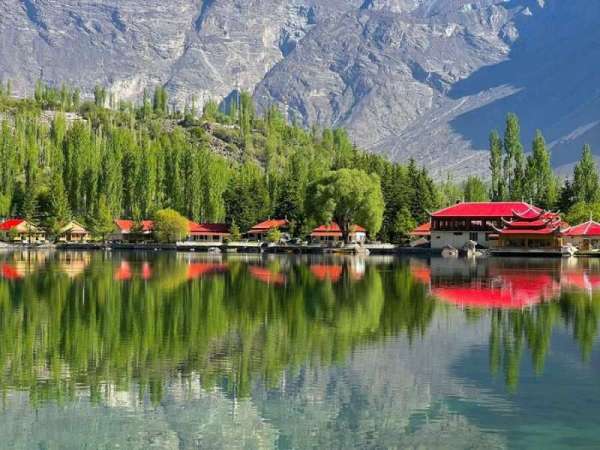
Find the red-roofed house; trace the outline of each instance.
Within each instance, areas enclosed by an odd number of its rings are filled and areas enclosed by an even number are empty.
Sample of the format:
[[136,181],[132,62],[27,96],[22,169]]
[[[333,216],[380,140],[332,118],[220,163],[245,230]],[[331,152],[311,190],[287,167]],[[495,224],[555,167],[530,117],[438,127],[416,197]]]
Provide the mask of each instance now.
[[0,223],[0,236],[2,240],[16,242],[25,242],[34,243],[46,241],[46,236],[45,231],[23,219],[8,219]]
[[542,210],[525,202],[467,202],[457,204],[443,209],[431,214],[431,247],[439,249],[449,246],[461,248],[471,240],[483,246],[488,247],[494,247],[498,236],[496,228],[503,227],[503,220],[510,220],[516,215],[523,218],[538,217]]
[[289,221],[285,219],[272,219],[257,224],[250,229],[247,234],[249,239],[254,240],[262,241],[266,239],[268,233],[273,230],[279,230],[285,232],[289,230]]
[[119,219],[115,220],[116,232],[109,236],[109,240],[114,241],[125,241],[129,242],[134,241],[142,241],[150,239],[152,235],[154,227],[154,222],[150,220],[144,220],[140,222],[136,222],[132,220]]
[[590,221],[568,228],[563,234],[566,242],[570,243],[580,250],[587,251],[600,249],[600,224],[590,219]]
[[[334,244],[343,241],[343,234],[341,229],[337,223],[330,223],[332,224],[319,226],[313,230],[310,236],[312,242],[318,244]],[[357,225],[352,225],[349,237],[350,242],[355,243],[361,243],[365,242],[367,235],[366,231],[364,228]]]
[[189,224],[189,232],[188,241],[197,242],[222,243],[225,238],[231,237],[228,225],[224,224],[200,224],[190,221]]
[[503,229],[498,229],[499,237],[499,241],[498,245],[499,251],[524,249],[529,250],[561,250],[563,242],[561,229],[562,223],[560,216],[554,213],[547,213],[540,210],[533,214],[531,210],[524,213],[515,212],[513,216],[510,220],[502,219],[503,225]]

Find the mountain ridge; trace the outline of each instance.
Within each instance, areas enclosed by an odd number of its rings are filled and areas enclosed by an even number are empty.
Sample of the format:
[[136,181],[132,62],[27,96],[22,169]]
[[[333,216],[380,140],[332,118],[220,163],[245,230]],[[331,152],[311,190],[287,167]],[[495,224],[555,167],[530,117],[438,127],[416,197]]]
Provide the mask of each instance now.
[[276,103],[291,120],[307,126],[346,127],[356,144],[399,161],[413,157],[436,173],[454,172],[458,178],[474,173],[487,173],[486,136],[492,128],[502,128],[504,115],[511,110],[521,116],[524,142],[527,149],[537,127],[543,130],[552,147],[556,167],[573,163],[583,142],[599,142],[600,77],[592,62],[599,49],[594,44],[600,36],[594,24],[600,13],[600,5],[580,0],[566,2],[558,0],[249,0],[181,0],[168,5],[158,0],[83,0],[7,0],[0,5],[0,79],[11,79],[16,93],[30,93],[37,78],[52,84],[68,83],[90,92],[97,83],[106,86],[120,99],[137,99],[158,84],[166,87],[177,108],[195,101],[200,106],[210,99],[223,100],[237,90],[252,91],[260,109]]

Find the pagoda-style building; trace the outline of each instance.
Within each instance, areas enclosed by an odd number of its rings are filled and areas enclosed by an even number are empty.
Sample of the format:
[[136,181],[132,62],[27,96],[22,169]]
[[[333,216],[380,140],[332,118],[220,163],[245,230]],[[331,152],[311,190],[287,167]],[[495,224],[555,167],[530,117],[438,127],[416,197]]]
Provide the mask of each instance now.
[[510,220],[502,219],[503,224],[503,228],[496,228],[498,235],[498,250],[534,251],[561,251],[563,244],[563,239],[561,229],[563,224],[560,217],[557,213],[547,212],[532,207],[522,212],[513,211],[513,216]]

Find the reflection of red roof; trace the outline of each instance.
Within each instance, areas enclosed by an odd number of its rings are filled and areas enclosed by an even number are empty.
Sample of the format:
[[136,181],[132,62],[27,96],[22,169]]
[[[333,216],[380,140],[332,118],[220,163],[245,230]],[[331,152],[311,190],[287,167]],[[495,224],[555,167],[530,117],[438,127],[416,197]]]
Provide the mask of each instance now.
[[600,224],[594,221],[590,221],[574,226],[567,230],[564,234],[567,236],[575,237],[579,236],[584,237],[600,236]]
[[142,271],[141,275],[143,280],[150,280],[152,277],[152,269],[149,263],[148,262],[144,262],[142,266]]
[[335,282],[339,281],[342,276],[343,270],[342,266],[338,265],[312,265],[310,268],[311,271],[316,278],[321,281],[328,280]]
[[197,234],[202,235],[202,234],[211,235],[229,235],[229,227],[225,224],[212,224],[208,223],[200,224],[190,221],[189,224],[189,232],[193,234]]
[[14,228],[26,221],[23,219],[8,219],[6,220],[0,224],[0,231],[9,231]]
[[507,218],[512,217],[515,213],[520,214],[525,214],[525,216],[533,215],[539,215],[541,210],[524,202],[467,202],[460,203],[438,211],[432,214],[432,217],[439,218],[465,218],[469,217],[490,218],[495,218],[499,219],[503,217]]
[[[123,233],[130,233],[134,227],[136,223],[132,220],[126,220],[120,219],[115,221],[115,223],[119,229]],[[154,227],[153,221],[149,220],[143,220],[141,223],[143,232],[151,232]]]
[[265,268],[258,266],[249,266],[249,271],[252,277],[258,280],[268,284],[273,284],[277,285],[284,284],[287,280],[284,274],[273,272]]
[[544,300],[555,297],[559,292],[560,287],[551,276],[545,274],[517,273],[506,273],[502,272],[491,284],[474,282],[469,284],[456,286],[441,286],[432,289],[432,294],[443,301],[464,307],[500,309],[517,309],[536,304]]
[[561,283],[569,287],[574,287],[583,290],[592,290],[596,289],[600,287],[600,275],[598,274],[587,273],[583,271],[572,271],[561,274]]
[[200,278],[206,275],[218,273],[222,273],[227,272],[228,268],[227,264],[205,263],[191,263],[188,267],[187,277],[189,280],[194,279]]
[[[328,225],[323,225],[316,228],[312,231],[311,236],[315,237],[322,236],[342,236],[342,232],[340,226],[336,223],[332,223]],[[359,233],[364,233],[367,231],[363,227],[356,225],[352,225],[351,228],[352,232]]]
[[273,229],[284,228],[289,227],[289,221],[284,219],[278,219],[274,220],[268,220],[255,225],[250,229],[249,233],[259,233],[269,231]]
[[115,280],[120,281],[126,281],[131,279],[133,275],[132,272],[130,265],[127,261],[122,261],[114,276]]
[[1,273],[2,277],[8,280],[17,280],[23,278],[23,275],[13,266],[7,263],[3,263],[1,267]]
[[429,236],[431,233],[431,224],[432,223],[428,222],[418,226],[418,227],[413,230],[410,234],[414,236]]
[[424,266],[415,266],[411,268],[411,274],[413,278],[419,282],[424,284],[429,285],[431,281],[431,271],[430,267]]

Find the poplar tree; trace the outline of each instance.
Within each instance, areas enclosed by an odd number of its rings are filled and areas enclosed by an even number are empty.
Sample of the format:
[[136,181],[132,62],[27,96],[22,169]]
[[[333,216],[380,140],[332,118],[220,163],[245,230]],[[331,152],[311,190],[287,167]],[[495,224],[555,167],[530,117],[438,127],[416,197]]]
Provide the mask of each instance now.
[[574,173],[573,183],[572,187],[576,201],[588,203],[592,203],[598,201],[600,197],[599,196],[600,183],[596,163],[593,157],[591,147],[586,143],[583,148],[582,156],[580,162],[575,166]]
[[491,185],[491,197],[493,201],[498,201],[503,200],[506,196],[506,188],[505,179],[503,175],[503,157],[502,140],[496,129],[490,133],[489,139],[490,159]]
[[506,121],[506,127],[504,137],[504,148],[505,152],[504,167],[504,178],[507,180],[510,198],[514,200],[522,200],[524,195],[523,187],[526,182],[525,177],[526,162],[520,136],[520,127],[518,117],[513,113],[508,113]]
[[528,194],[526,200],[532,201],[536,205],[548,210],[553,208],[556,204],[558,197],[558,184],[551,165],[551,157],[546,145],[544,138],[540,130],[537,130],[532,145],[532,153],[528,158],[525,191]]

